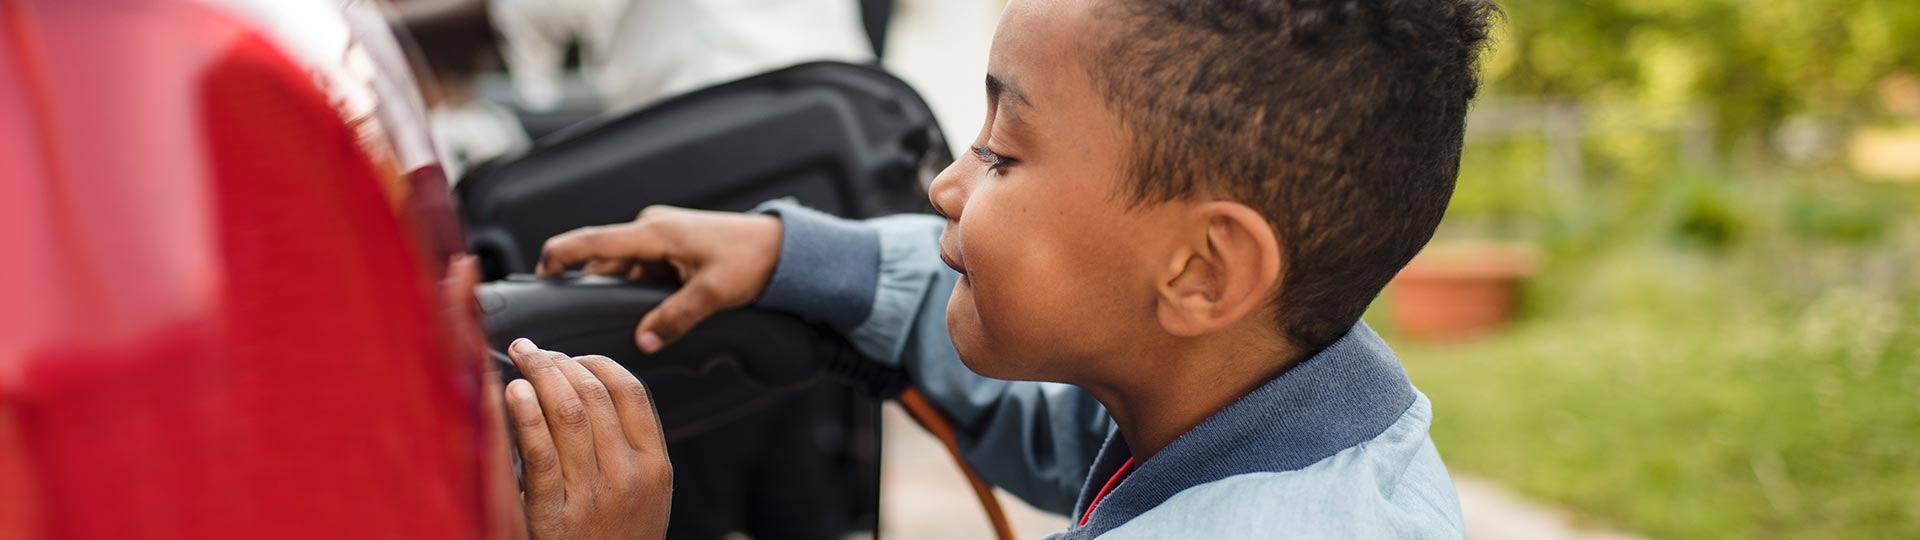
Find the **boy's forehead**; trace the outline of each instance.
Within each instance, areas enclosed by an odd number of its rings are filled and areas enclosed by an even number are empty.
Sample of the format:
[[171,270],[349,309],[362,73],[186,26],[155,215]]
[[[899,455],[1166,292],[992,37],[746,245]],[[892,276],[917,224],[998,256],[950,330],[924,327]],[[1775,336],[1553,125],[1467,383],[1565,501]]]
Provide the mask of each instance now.
[[1084,80],[1085,66],[1107,35],[1092,11],[1098,0],[1012,0],[1005,11],[994,38],[989,63],[989,73],[1029,98],[1075,91],[1061,86],[1069,81]]

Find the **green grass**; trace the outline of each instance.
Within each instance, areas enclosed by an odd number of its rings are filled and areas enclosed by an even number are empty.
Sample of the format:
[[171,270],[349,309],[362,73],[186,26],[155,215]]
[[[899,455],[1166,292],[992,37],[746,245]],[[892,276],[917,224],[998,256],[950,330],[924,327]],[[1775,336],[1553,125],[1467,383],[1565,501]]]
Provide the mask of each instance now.
[[[1522,321],[1498,335],[1466,345],[1424,345],[1393,338],[1390,322],[1372,315],[1397,346],[1416,384],[1432,398],[1437,413],[1432,435],[1452,470],[1492,478],[1535,497],[1570,506],[1584,518],[1659,539],[1837,539],[1920,538],[1920,271],[1920,250],[1913,250],[1913,225],[1888,224],[1888,235],[1869,246],[1794,239],[1792,214],[1738,201],[1744,241],[1710,248],[1675,239],[1675,228],[1648,227],[1649,234],[1620,234],[1617,241],[1548,247],[1550,262],[1530,287]],[[1689,217],[1664,220],[1683,232]],[[1642,217],[1627,221],[1662,222],[1661,217]]]

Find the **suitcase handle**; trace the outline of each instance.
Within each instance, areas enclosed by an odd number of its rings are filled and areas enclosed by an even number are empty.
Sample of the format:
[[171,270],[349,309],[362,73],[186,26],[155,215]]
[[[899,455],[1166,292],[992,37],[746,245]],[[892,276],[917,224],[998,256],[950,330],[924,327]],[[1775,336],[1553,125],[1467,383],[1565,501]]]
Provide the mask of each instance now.
[[[668,370],[695,377],[728,366],[769,388],[791,388],[807,384],[824,375],[859,386],[879,397],[894,397],[905,384],[904,372],[863,359],[839,335],[789,314],[749,308],[721,311],[702,321],[680,339],[651,355],[640,352],[633,335],[640,319],[676,290],[672,285],[576,275],[553,279],[518,275],[481,285],[477,293],[484,314],[489,346],[502,352],[513,339],[526,336],[545,348],[578,355],[595,354],[607,356],[635,373]],[[509,379],[519,376],[510,364],[502,367]]]

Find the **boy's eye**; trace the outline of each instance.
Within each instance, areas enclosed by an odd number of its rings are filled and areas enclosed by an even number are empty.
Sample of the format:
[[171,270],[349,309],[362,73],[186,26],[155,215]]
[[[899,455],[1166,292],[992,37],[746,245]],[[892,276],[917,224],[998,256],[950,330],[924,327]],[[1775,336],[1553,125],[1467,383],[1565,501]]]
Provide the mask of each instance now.
[[989,172],[997,172],[1010,165],[1018,160],[1001,156],[997,154],[987,146],[983,145],[971,146],[971,153],[979,160],[987,165]]

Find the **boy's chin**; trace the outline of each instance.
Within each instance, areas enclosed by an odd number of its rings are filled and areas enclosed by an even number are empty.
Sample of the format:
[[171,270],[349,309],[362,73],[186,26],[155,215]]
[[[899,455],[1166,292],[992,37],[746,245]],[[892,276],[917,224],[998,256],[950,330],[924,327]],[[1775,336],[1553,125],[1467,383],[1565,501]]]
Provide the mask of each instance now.
[[1004,362],[1006,357],[988,354],[970,354],[956,342],[956,349],[962,362],[967,368],[975,373],[985,377],[1004,380],[1024,380],[1028,379],[1023,373]]
[[948,305],[946,321],[950,338],[963,365],[975,373],[986,377],[1005,380],[1034,380],[1038,374],[1032,373],[1034,365],[1022,360],[1027,355],[1011,354],[996,347],[986,339],[970,298],[962,297],[962,291],[956,290]]
[[1020,362],[1008,362],[1009,358],[1005,356],[993,355],[970,355],[963,352],[960,356],[962,363],[976,374],[993,379],[1021,381],[1042,381],[1051,380],[1030,369],[1021,369],[1027,366]]
[[971,328],[964,324],[954,324],[949,316],[949,331],[956,351],[963,365],[978,375],[994,379],[1028,381],[1057,381],[1056,377],[1048,376],[1046,368],[1049,359],[1035,354],[1045,351],[1019,350],[1009,351],[985,340],[977,328]]

